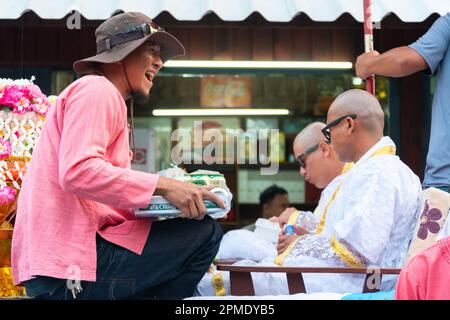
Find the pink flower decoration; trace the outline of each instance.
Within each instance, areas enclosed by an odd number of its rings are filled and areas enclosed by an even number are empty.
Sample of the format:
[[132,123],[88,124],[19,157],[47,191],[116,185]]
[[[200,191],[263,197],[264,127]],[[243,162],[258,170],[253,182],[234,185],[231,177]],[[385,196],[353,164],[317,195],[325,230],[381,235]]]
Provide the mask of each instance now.
[[13,111],[17,113],[22,114],[30,110],[31,109],[30,102],[24,95],[20,100],[13,105]]
[[31,109],[37,113],[42,115],[46,115],[47,112],[50,105],[50,103],[46,100],[41,103],[32,104],[31,107]]
[[4,186],[0,187],[0,205],[7,205],[14,201],[15,197],[17,193],[17,190],[14,189],[6,185],[7,186]]
[[44,98],[45,100],[45,95],[43,94],[38,86],[33,84],[30,84],[25,86],[24,90],[27,91],[27,94],[30,100],[39,99],[41,99],[41,102]]
[[3,94],[0,100],[0,104],[8,107],[13,108],[15,104],[19,102],[20,100],[24,95],[24,93],[19,86],[14,86],[8,85],[10,86],[5,86],[3,90]]
[[0,136],[0,159],[8,158],[11,155],[12,151],[12,146],[10,141],[2,138]]
[[8,85],[2,88],[0,92],[0,105],[2,105],[11,108],[12,111],[16,113],[22,114],[29,111],[34,111],[39,114],[44,115],[46,114],[51,104],[49,100],[41,91],[39,87],[33,84],[26,85]]

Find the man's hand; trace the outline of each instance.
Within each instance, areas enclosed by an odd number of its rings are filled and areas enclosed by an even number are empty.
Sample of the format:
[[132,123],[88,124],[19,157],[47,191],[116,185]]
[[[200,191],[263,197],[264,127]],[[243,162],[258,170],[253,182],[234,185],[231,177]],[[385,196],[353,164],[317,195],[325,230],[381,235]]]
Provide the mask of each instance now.
[[280,234],[279,237],[277,247],[278,256],[279,255],[285,251],[291,243],[297,239],[297,237],[296,235],[292,235]]
[[380,54],[376,51],[372,51],[362,54],[357,58],[355,66],[357,76],[363,79],[369,78],[372,74],[391,77],[403,77],[428,68],[428,64],[418,52],[407,46],[401,46]]
[[207,199],[212,201],[219,205],[221,208],[225,208],[225,203],[219,196],[209,191],[215,187],[211,186],[205,187],[164,177],[159,177],[157,187],[155,191],[155,195],[161,195],[169,202],[177,207],[181,212],[180,216],[183,218],[195,219],[202,220],[207,211],[202,199]]
[[297,209],[293,207],[290,207],[283,211],[277,219],[276,221],[274,220],[272,221],[277,222],[278,222],[280,226],[280,228],[283,228],[288,222],[290,217],[293,213],[297,211]]
[[370,72],[369,68],[370,64],[374,62],[375,58],[379,56],[379,52],[375,51],[370,51],[362,54],[358,56],[356,62],[355,67],[357,76],[364,80],[372,76],[373,72]]

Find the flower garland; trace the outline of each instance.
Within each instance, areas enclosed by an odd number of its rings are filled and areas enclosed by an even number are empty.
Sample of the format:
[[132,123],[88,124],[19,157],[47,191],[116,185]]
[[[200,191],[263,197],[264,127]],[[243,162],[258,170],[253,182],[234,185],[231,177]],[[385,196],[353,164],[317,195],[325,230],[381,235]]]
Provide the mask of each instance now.
[[[35,113],[44,119],[50,107],[56,103],[56,96],[45,96],[37,85],[32,82],[36,79],[32,76],[31,80],[23,79],[16,80],[8,79],[0,79],[0,109],[8,113],[1,119],[3,127],[12,123],[21,123],[18,120],[22,119],[23,115]],[[24,171],[19,174],[16,173],[22,169],[15,161],[23,161],[20,159],[29,159],[29,156],[20,154],[19,150],[23,150],[23,144],[28,145],[30,142],[20,138],[31,126],[27,124],[21,127],[22,132],[16,131],[8,133],[3,130],[0,131],[0,206],[5,206],[10,204],[16,199],[17,191],[20,187],[18,181],[15,180],[21,178]],[[33,131],[31,134],[35,140],[31,141],[35,144],[39,134]],[[7,162],[14,164],[7,166]],[[17,144],[21,145],[19,149]],[[16,176],[16,179],[11,178]]]
[[48,110],[51,105],[51,101],[42,93],[39,87],[32,82],[34,78],[30,81],[22,80],[16,81],[9,79],[3,79],[0,83],[0,106],[8,107],[13,112],[20,114],[30,111],[32,111],[45,116]]

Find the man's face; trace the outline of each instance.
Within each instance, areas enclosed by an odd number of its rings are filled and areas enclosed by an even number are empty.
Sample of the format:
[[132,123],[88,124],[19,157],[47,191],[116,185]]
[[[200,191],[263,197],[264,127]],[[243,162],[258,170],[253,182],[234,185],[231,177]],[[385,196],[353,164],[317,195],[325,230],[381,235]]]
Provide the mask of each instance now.
[[[300,167],[299,174],[303,176],[308,183],[312,184],[316,187],[321,189],[325,187],[328,182],[323,174],[325,168],[328,164],[327,158],[323,155],[323,151],[319,145],[316,150],[309,153],[303,157],[304,159],[305,167]],[[304,153],[313,146],[308,145],[304,145],[301,143],[296,143],[293,147],[294,155],[296,159]]]
[[289,208],[290,204],[289,199],[287,194],[276,194],[276,195],[272,201],[268,203],[264,204],[263,212],[264,218],[268,219],[274,216],[279,216],[282,212],[288,208]]
[[126,59],[126,67],[130,82],[135,94],[144,97],[148,97],[153,84],[153,80],[156,76],[163,64],[160,55],[161,46],[153,42],[146,42],[130,54]]
[[[340,161],[345,162],[351,162],[353,161],[350,156],[349,151],[349,147],[352,146],[347,133],[348,123],[346,117],[337,124],[330,128],[331,143],[339,157]],[[341,115],[337,115],[333,112],[329,112],[327,116],[327,124],[341,117]]]

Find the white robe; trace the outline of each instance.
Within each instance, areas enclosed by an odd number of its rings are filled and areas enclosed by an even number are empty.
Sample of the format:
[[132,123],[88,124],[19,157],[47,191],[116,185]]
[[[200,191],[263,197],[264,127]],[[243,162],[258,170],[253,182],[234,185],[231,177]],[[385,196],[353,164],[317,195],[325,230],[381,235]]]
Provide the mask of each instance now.
[[450,211],[444,224],[444,225],[440,231],[438,235],[437,240],[440,240],[446,237],[449,237],[450,235]]
[[[257,237],[255,233],[247,230],[240,229],[227,232],[222,239],[216,259],[246,259],[258,262],[262,260],[274,261],[277,255],[276,244],[264,240]],[[297,218],[297,224],[303,227],[307,230],[312,233],[315,231],[316,227],[320,220],[322,212],[329,201],[332,195],[346,174],[341,174],[331,181],[322,192],[319,202],[314,212],[306,211],[302,211]]]
[[[257,262],[264,265],[273,265],[277,254],[276,244],[264,240],[257,237],[254,232],[241,229],[227,232],[222,239],[216,259],[243,259],[237,264],[246,265],[253,265]],[[314,212],[304,211],[300,213],[297,219],[297,224],[303,227],[313,234],[316,227],[320,220],[322,214],[332,195],[346,174],[343,173],[331,181],[323,190],[317,206]],[[196,295],[210,296],[215,295],[212,283],[213,273],[206,273],[198,285]],[[228,272],[221,272],[224,285],[228,294],[230,291],[229,280],[229,276]],[[257,295],[271,294],[266,289],[264,283],[262,286],[254,285]],[[272,292],[277,292],[274,294],[280,294],[288,284],[281,283],[277,289],[272,288]]]
[[[369,150],[338,183],[342,186],[328,209],[324,231],[319,235],[308,235],[301,237],[284,261],[284,265],[299,266],[349,266],[330,245],[333,238],[342,246],[361,264],[389,268],[398,268],[403,265],[415,225],[419,215],[421,187],[419,179],[397,156],[385,154],[373,157],[370,156],[382,147],[395,146],[390,137],[384,137]],[[305,285],[308,293],[325,291],[330,292],[361,292],[363,285],[364,275],[304,274]],[[284,274],[254,273],[252,276],[254,281],[256,294],[288,294],[286,279]],[[395,277],[383,276],[382,290],[392,290],[395,283]],[[323,208],[327,205],[333,191],[321,203]],[[230,288],[226,282],[228,275],[223,273],[225,287]],[[266,264],[270,261],[263,260],[259,264]],[[315,212],[323,213],[322,208]]]
[[[370,156],[382,147],[395,146],[391,139],[384,136],[380,141],[369,150],[351,169],[343,181],[341,188],[333,202],[329,207],[324,230],[320,235],[310,235],[300,238],[289,255],[286,257],[284,265],[297,265],[306,266],[303,261],[305,256],[309,257],[307,263],[311,263],[310,258],[317,259],[317,265],[340,266],[353,266],[332,248],[331,243],[333,238],[362,265],[386,268],[399,268],[403,265],[416,222],[419,216],[421,187],[419,179],[397,156],[384,154],[376,156]],[[310,287],[310,291],[360,292],[363,286],[364,275],[329,275],[330,281],[323,281],[322,276],[308,275],[305,279],[305,285]],[[393,289],[395,277],[384,276],[384,285],[381,289],[388,290]]]

